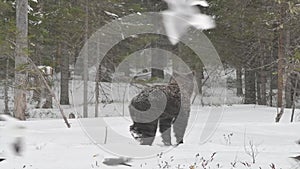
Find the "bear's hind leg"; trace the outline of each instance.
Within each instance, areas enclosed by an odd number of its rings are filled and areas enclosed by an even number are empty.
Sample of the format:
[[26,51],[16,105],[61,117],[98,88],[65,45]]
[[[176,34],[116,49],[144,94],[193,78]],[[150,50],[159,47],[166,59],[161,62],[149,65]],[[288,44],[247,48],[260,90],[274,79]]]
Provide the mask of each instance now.
[[174,118],[167,117],[169,118],[160,118],[159,121],[159,130],[161,134],[163,143],[164,143],[164,145],[168,146],[172,145],[171,142],[171,127],[173,119]]

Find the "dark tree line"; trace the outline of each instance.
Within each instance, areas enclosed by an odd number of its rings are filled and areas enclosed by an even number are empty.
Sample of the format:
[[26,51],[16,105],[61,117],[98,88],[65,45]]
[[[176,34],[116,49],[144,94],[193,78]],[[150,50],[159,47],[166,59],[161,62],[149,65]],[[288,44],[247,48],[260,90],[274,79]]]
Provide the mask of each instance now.
[[[204,31],[216,48],[225,67],[236,70],[235,86],[237,95],[244,98],[244,104],[255,104],[277,106],[282,110],[277,117],[278,122],[285,107],[293,107],[297,95],[297,90],[300,53],[299,24],[300,4],[295,0],[234,0],[230,1],[210,0],[210,8],[201,8],[202,12],[215,16],[217,26],[216,30]],[[161,0],[117,0],[113,1],[103,0],[76,0],[72,1],[62,0],[40,0],[36,2],[29,0],[29,4],[32,9],[28,14],[28,45],[27,50],[21,50],[38,65],[44,65],[53,67],[55,72],[60,74],[60,104],[70,104],[69,94],[70,67],[75,64],[77,58],[87,38],[104,25],[113,20],[132,13],[153,11],[157,12],[167,9],[167,4]],[[129,54],[135,51],[152,47],[160,47],[178,55],[192,68],[196,71],[198,85],[203,82],[203,65],[193,65],[193,63],[199,63],[192,51],[182,44],[173,47],[164,36],[152,35],[143,35],[133,38],[129,38],[116,45],[106,56],[102,62],[100,70],[98,79],[102,81],[110,81],[109,74],[113,73],[115,68]],[[8,88],[15,87],[12,82],[17,77],[14,73],[17,69],[25,71],[24,67],[15,67],[18,35],[15,0],[7,0],[0,2],[1,19],[0,30],[0,51],[1,67],[5,72],[1,72],[0,77],[7,94]],[[152,76],[163,77],[162,70],[152,70]],[[32,86],[23,90],[33,90]],[[109,15],[108,12],[115,14],[115,16]]]

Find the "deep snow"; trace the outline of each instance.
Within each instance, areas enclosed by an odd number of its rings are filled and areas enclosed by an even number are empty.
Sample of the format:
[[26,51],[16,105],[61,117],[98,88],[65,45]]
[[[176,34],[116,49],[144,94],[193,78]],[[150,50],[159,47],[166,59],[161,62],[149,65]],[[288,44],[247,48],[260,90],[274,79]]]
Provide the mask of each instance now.
[[[190,119],[190,127],[185,139],[185,143],[175,148],[163,147],[160,141],[159,133],[153,146],[140,146],[132,139],[128,130],[130,123],[130,118],[127,116],[106,117],[94,119],[74,119],[70,120],[72,126],[69,130],[61,119],[49,120],[30,120],[21,123],[27,128],[26,133],[26,149],[22,156],[18,157],[12,156],[6,161],[0,163],[0,168],[7,169],[15,168],[44,169],[78,169],[101,168],[128,168],[128,166],[107,166],[102,163],[104,158],[117,157],[115,154],[132,155],[133,159],[131,163],[133,168],[161,168],[165,167],[176,168],[188,168],[195,163],[198,168],[202,168],[203,158],[208,160],[215,151],[216,153],[213,160],[207,164],[212,168],[233,168],[232,165],[236,162],[235,168],[241,169],[243,168],[268,169],[270,164],[274,163],[277,169],[300,168],[299,164],[289,157],[293,156],[300,152],[300,147],[294,142],[300,138],[299,134],[300,124],[296,122],[294,123],[289,123],[290,115],[290,110],[287,109],[280,123],[275,124],[274,121],[277,109],[268,107],[253,105],[234,105],[224,107],[224,113],[218,128],[207,142],[203,144],[199,143],[201,133],[209,113],[210,107],[192,107],[192,115]],[[250,148],[249,141],[253,142],[253,149],[257,150],[256,163],[252,164],[252,158],[246,153]],[[107,126],[107,137],[106,144],[104,144],[105,129]],[[249,163],[251,167],[246,167],[242,163]],[[163,151],[161,156],[156,155]],[[114,154],[106,152],[111,150]],[[87,135],[92,136],[92,141]],[[98,145],[92,143],[96,141]]]

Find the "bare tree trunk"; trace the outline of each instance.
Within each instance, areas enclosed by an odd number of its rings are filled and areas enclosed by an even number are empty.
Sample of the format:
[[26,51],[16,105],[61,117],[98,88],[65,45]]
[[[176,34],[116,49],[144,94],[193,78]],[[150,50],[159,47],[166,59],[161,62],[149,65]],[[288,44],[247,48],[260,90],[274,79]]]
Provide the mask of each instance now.
[[260,47],[260,60],[258,60],[260,66],[262,66],[262,68],[258,70],[258,72],[259,76],[257,80],[259,81],[259,94],[260,96],[258,100],[258,104],[262,105],[266,105],[266,79],[265,68],[263,67],[265,64],[265,60],[266,56],[265,54],[266,46],[264,42],[260,39],[259,41]]
[[259,71],[257,71],[256,74],[256,87],[257,99],[257,103],[260,105],[262,105],[261,92],[261,76]]
[[237,92],[237,96],[243,96],[242,80],[242,70],[239,66],[236,70],[236,82]]
[[246,70],[245,73],[245,104],[256,104],[256,99],[255,82],[255,72],[250,70]]
[[273,75],[271,70],[269,73],[270,78],[269,89],[269,101],[270,99],[269,106],[271,106],[272,108],[273,104],[273,84],[272,86],[273,82],[273,78],[272,77]]
[[24,67],[27,63],[27,52],[28,44],[27,40],[28,34],[28,0],[20,0],[16,1],[16,23],[17,31],[16,44],[15,65],[16,70],[15,71],[15,81],[14,102],[14,116],[19,119],[21,120],[25,120],[25,112],[27,107],[26,98],[26,90],[25,90],[27,79],[27,73],[24,72],[21,67]]
[[[260,72],[261,73],[260,69],[259,69],[255,71],[256,76],[255,81],[256,79],[256,88],[257,100],[257,104],[259,105],[263,104],[261,102],[261,76]],[[256,60],[255,64],[260,67],[264,65],[260,63],[262,62],[261,61],[263,58],[263,56],[262,43],[261,39],[258,39],[259,48],[258,53],[258,57],[256,57],[255,62]],[[260,32],[258,32],[258,37],[261,37]]]
[[[266,72],[265,68],[261,68],[260,71],[260,76],[261,88],[260,86],[261,90],[261,104],[263,105],[267,105],[267,95],[266,82],[267,84]],[[264,58],[260,60],[260,64],[263,65],[265,65],[266,55],[266,44],[264,44],[266,43],[262,44],[262,58]]]
[[[291,108],[292,106],[292,95],[291,93],[292,87],[290,74],[291,74],[290,70],[287,70],[286,75],[286,81],[285,85],[286,83],[285,92],[285,98],[286,108]],[[290,50],[289,52],[290,44],[290,31],[288,28],[285,32],[285,49],[284,47],[285,51],[285,56],[289,56]]]
[[[96,73],[96,77],[95,82],[96,80],[95,91],[96,102],[95,105],[95,117],[98,117],[99,115],[99,106],[100,100],[99,102],[100,96],[100,90],[99,86],[101,82],[102,78],[102,67],[100,62],[98,69]],[[100,56],[100,48],[98,43],[97,46],[97,56]]]
[[261,104],[263,105],[267,105],[266,90],[266,81],[267,83],[266,78],[266,72],[263,70],[261,70]]
[[279,122],[284,112],[285,104],[285,88],[288,72],[286,72],[285,68],[286,64],[286,60],[285,62],[287,50],[285,50],[285,46],[286,48],[289,44],[289,41],[286,40],[289,39],[289,30],[285,31],[285,27],[284,25],[286,22],[286,12],[288,8],[288,7],[287,3],[284,3],[280,5],[280,13],[279,24],[283,26],[279,28],[278,47],[278,106],[280,109],[279,113],[278,111],[277,114],[277,115],[275,119],[276,122]]
[[202,94],[203,90],[202,92],[202,86],[203,86],[202,82],[203,76],[203,68],[201,64],[199,63],[197,63],[195,73],[196,83],[197,81],[198,90],[199,94]]
[[292,105],[292,111],[291,118],[290,122],[293,122],[294,118],[295,106],[296,108],[295,104],[296,100],[295,102],[296,98],[297,91],[298,81],[298,73],[296,73],[295,85],[294,86],[293,92]]
[[95,102],[96,100],[95,107],[95,117],[98,117],[99,115],[99,102],[100,104],[99,100],[100,94],[100,90],[99,86],[100,80],[101,74],[100,76],[101,70],[101,65],[99,65],[99,69],[96,74],[95,85]]
[[7,57],[6,62],[6,76],[4,90],[4,102],[5,106],[4,110],[4,114],[10,114],[9,109],[9,104],[8,106],[9,102],[8,92],[9,88],[9,57]]
[[[88,50],[88,43],[85,44],[87,44],[86,47],[84,57],[85,55],[84,60],[83,77],[84,83],[84,87],[83,91],[84,93],[83,100],[84,98],[83,105],[83,117],[86,118],[88,117],[88,59],[89,55]],[[89,21],[88,18],[89,10],[88,3],[89,5],[89,0],[86,0],[85,9],[86,16],[85,19],[85,42],[88,42],[88,29],[89,29],[88,25]]]
[[57,73],[61,72],[62,52],[62,46],[60,41],[57,41],[56,54],[54,58],[55,61],[53,62],[55,62],[54,67],[54,71]]
[[[269,93],[268,97],[269,101],[269,106],[272,107],[273,105],[273,90],[274,86],[273,88],[275,81],[274,83],[274,79],[273,76],[274,78],[273,72],[276,71],[276,66],[272,66],[268,72],[266,72],[266,76],[270,77],[269,78]],[[267,57],[267,62],[269,63],[273,62],[273,56],[274,58],[276,57],[274,53],[275,53],[275,48],[273,46],[275,45],[273,41],[271,41],[268,45],[268,47],[267,47],[270,51],[268,52],[270,52],[269,56],[271,57]],[[275,39],[274,40],[275,42]]]
[[292,88],[291,79],[287,74],[286,80],[285,95],[285,107],[287,108],[291,108],[292,106],[292,96],[291,92]]
[[57,57],[61,58],[60,71],[61,69],[61,81],[60,86],[61,84],[60,100],[60,104],[63,105],[68,105],[70,104],[69,99],[69,56],[62,56],[61,49],[61,44],[59,44],[58,47],[58,54],[61,55]]
[[284,84],[284,63],[284,54],[283,37],[283,31],[284,30],[280,29],[278,41],[278,84],[277,101],[277,107],[280,108],[280,111],[277,112],[277,115],[275,119],[276,122],[279,122],[283,113],[284,113],[284,102],[283,104],[284,98],[284,89],[285,91]]

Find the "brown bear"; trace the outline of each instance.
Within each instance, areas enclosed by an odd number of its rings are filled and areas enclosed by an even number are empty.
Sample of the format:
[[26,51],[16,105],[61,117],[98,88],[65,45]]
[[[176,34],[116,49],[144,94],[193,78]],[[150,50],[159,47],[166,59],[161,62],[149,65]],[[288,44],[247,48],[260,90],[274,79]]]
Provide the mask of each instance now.
[[147,88],[142,91],[136,96],[132,99],[129,106],[129,110],[133,123],[130,127],[130,131],[133,137],[140,142],[141,145],[152,145],[156,134],[157,127],[159,126],[159,130],[162,136],[162,140],[164,144],[168,146],[172,145],[171,140],[171,128],[172,126],[175,136],[177,145],[183,143],[183,139],[186,129],[188,122],[190,111],[190,102],[191,96],[193,92],[194,86],[194,75],[192,72],[187,74],[183,74],[174,72],[172,77],[167,85],[155,85]]

